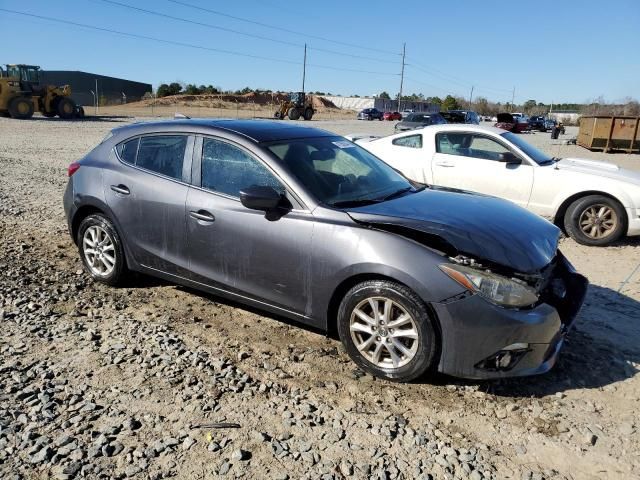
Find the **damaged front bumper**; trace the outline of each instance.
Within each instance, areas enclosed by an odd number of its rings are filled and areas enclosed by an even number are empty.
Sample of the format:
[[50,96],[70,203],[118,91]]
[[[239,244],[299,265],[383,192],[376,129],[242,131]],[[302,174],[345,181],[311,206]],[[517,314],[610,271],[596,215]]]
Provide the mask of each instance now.
[[576,272],[568,261],[559,252],[549,276],[540,293],[540,301],[536,306],[526,309],[504,308],[489,302],[479,295],[471,294],[456,297],[447,301],[432,304],[442,328],[442,348],[439,369],[442,373],[470,379],[486,379],[533,375],[545,373],[554,366],[565,339],[584,300],[588,284],[587,279]]

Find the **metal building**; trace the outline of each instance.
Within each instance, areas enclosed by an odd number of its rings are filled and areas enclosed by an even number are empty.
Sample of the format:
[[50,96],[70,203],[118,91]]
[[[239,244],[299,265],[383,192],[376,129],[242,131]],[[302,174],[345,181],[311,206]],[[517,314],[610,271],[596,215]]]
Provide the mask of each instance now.
[[96,94],[96,87],[99,105],[109,105],[126,103],[140,100],[146,92],[152,92],[152,85],[150,84],[79,71],[41,71],[41,83],[55,85],[70,85],[73,99],[78,105],[89,106],[94,105]]

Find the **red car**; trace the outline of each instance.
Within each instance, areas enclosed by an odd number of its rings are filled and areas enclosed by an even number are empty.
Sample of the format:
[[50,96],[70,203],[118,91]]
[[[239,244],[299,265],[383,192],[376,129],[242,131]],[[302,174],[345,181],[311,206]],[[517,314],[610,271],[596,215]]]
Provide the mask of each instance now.
[[398,112],[384,112],[383,117],[384,120],[390,120],[388,121],[398,120],[402,120],[402,115]]

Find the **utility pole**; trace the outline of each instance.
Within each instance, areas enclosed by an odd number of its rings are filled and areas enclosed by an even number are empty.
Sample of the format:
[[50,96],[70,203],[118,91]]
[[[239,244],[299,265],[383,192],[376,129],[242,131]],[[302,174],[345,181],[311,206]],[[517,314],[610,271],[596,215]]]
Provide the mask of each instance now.
[[305,42],[304,49],[304,55],[303,68],[302,87],[302,92],[305,92],[305,83],[306,69],[307,49],[307,45]]
[[512,93],[511,108],[511,112],[513,112],[514,105],[515,93],[515,87],[514,85]]
[[469,108],[471,111],[472,107],[472,100],[473,96],[474,86],[471,87],[471,88],[469,104]]
[[95,100],[95,114],[97,117],[98,111],[99,96],[98,89],[98,80],[96,77],[95,82],[95,93],[96,91]]
[[401,74],[400,89],[398,99],[398,111],[401,111],[401,101],[403,90],[403,83],[404,73],[405,63],[406,45],[406,41],[403,45],[402,61]]

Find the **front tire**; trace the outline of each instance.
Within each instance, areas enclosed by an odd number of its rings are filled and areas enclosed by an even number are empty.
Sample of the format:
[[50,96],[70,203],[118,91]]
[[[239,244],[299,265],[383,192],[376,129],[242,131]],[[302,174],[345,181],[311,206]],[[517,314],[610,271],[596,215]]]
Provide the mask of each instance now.
[[78,249],[85,268],[94,280],[113,286],[121,284],[124,280],[128,272],[121,240],[112,222],[102,214],[94,214],[83,219],[78,229],[77,240]]
[[74,117],[76,110],[76,106],[74,102],[70,98],[66,97],[60,97],[56,103],[56,109],[58,116],[62,119],[71,119]]
[[420,377],[433,368],[436,363],[439,343],[431,316],[424,302],[408,287],[391,281],[374,280],[361,283],[349,290],[341,302],[338,312],[338,329],[340,338],[348,354],[360,369],[374,376],[397,382],[407,382]]
[[626,229],[626,215],[623,207],[614,199],[601,195],[589,195],[573,202],[568,208],[564,218],[564,227],[569,236],[580,244],[592,246],[603,246],[611,244],[622,236]]
[[300,112],[297,108],[293,107],[291,107],[288,111],[288,116],[290,120],[298,120],[300,117]]

